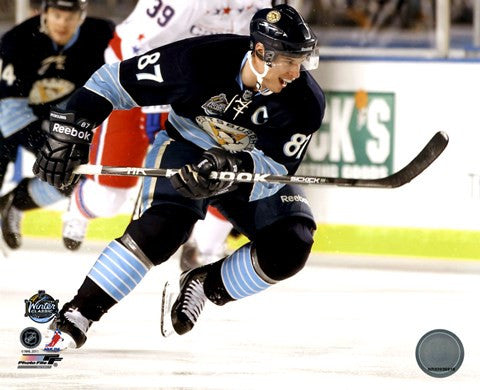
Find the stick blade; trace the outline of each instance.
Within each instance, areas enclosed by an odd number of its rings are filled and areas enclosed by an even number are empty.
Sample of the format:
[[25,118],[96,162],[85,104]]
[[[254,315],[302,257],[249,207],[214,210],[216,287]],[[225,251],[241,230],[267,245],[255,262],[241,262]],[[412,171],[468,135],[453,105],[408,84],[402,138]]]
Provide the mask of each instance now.
[[439,130],[432,138],[420,153],[406,166],[395,174],[394,173],[391,187],[394,188],[401,186],[409,182],[419,175],[427,168],[442,154],[449,142],[449,136],[444,132]]
[[400,170],[393,174],[384,178],[376,179],[359,179],[355,186],[360,187],[396,188],[404,185],[408,183],[420,174],[436,160],[442,153],[448,144],[449,140],[447,133],[440,131],[438,131],[416,157],[408,164]]

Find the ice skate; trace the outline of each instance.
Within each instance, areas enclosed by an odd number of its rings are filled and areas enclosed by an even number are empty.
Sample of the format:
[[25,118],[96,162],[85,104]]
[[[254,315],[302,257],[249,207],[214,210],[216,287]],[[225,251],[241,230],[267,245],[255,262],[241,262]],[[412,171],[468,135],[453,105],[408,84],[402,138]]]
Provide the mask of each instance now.
[[162,297],[161,315],[160,324],[161,333],[163,337],[167,337],[171,336],[174,332],[171,316],[171,309],[174,301],[179,292],[175,285],[167,281],[164,286]]
[[92,322],[82,315],[77,308],[71,307],[67,303],[57,315],[49,326],[49,342],[45,347],[47,351],[50,348],[57,348],[57,350],[63,350],[69,348],[81,348],[87,339],[86,334]]
[[1,222],[2,233],[4,240],[8,246],[12,249],[16,249],[20,247],[22,242],[21,230],[21,226],[22,212],[19,210],[12,204],[15,196],[13,192],[5,196],[4,202],[3,206],[1,210]]
[[[180,278],[180,291],[176,299],[171,306],[167,303],[173,301],[173,293],[169,292],[170,287],[167,283],[162,302],[162,334],[166,333],[168,335],[175,331],[177,334],[182,335],[188,332],[193,328],[199,317],[207,299],[203,288],[203,284],[207,275],[206,267],[201,267],[183,273]],[[170,324],[168,320],[168,314],[170,312],[171,328],[169,328]]]
[[73,251],[78,250],[83,242],[85,237],[88,224],[88,219],[81,216],[74,215],[73,213],[67,212],[63,217],[63,222],[62,233],[64,246],[68,249]]

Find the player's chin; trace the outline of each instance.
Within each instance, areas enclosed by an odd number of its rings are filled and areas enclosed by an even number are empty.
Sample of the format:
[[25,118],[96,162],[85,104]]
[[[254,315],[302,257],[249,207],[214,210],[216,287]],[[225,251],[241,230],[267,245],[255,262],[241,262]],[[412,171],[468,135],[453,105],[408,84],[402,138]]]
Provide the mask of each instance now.
[[55,32],[51,34],[52,39],[59,45],[66,45],[68,42],[71,36],[67,33],[63,33]]
[[292,78],[279,78],[278,82],[283,90],[285,88],[296,79]]
[[282,91],[286,86],[286,85],[280,77],[277,81],[277,82],[271,84],[274,84],[269,87],[269,90],[275,93],[278,93]]

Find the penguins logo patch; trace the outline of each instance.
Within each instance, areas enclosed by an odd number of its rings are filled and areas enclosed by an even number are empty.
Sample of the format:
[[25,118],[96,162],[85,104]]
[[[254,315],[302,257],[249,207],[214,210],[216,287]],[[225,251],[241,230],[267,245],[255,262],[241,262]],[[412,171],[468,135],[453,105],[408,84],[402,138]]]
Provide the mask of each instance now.
[[235,125],[215,117],[198,116],[196,119],[197,124],[218,143],[218,145],[231,152],[248,151],[252,150],[254,148],[257,138],[254,132],[241,126]]
[[266,20],[270,23],[276,23],[280,20],[281,16],[280,12],[276,10],[271,10],[266,16]]
[[57,100],[62,98],[66,96],[75,90],[75,85],[71,82],[67,80],[59,78],[47,78],[45,79],[37,80],[33,85],[30,92],[29,97],[29,103],[35,105],[39,104],[43,104]]

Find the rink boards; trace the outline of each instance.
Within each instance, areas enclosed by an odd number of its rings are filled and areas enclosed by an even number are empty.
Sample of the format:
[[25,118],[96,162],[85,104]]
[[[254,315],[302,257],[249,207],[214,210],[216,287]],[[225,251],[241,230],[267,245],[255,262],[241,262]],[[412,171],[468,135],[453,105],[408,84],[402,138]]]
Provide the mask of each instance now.
[[[480,155],[477,151],[480,141],[477,114],[480,66],[478,61],[372,58],[368,59],[324,57],[313,74],[327,94],[327,109],[322,128],[312,137],[301,172],[310,175],[371,178],[384,176],[400,169],[416,155],[436,131],[442,130],[448,133],[450,142],[445,152],[423,173],[411,183],[395,190],[360,189],[326,186],[308,186],[306,189],[318,226],[314,250],[320,252],[393,254],[400,255],[473,259],[480,259],[479,239],[480,213]],[[26,216],[25,235],[60,237],[59,214],[35,213]],[[127,205],[118,218],[95,221],[89,230],[88,239],[110,239],[121,233],[129,218],[131,204]],[[22,172],[29,174],[30,160],[26,159]],[[59,211],[64,205],[52,208]]]

